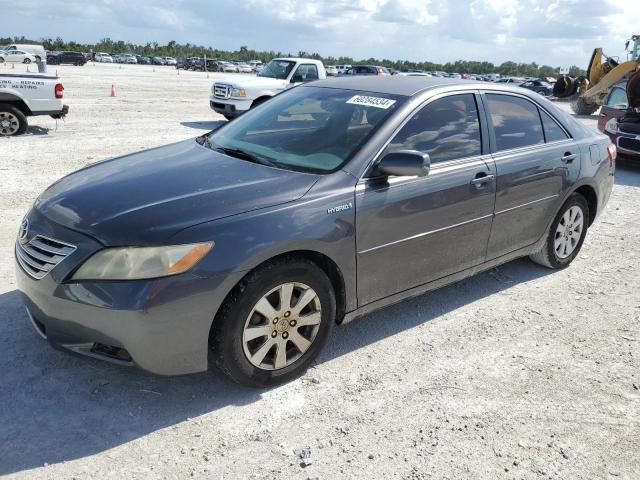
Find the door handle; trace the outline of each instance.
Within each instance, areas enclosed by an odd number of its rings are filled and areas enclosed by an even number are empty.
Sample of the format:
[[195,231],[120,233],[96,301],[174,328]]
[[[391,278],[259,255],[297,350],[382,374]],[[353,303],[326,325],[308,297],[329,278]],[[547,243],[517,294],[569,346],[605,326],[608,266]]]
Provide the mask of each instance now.
[[493,181],[495,177],[493,174],[486,174],[483,172],[479,173],[478,173],[474,179],[472,179],[470,183],[479,187],[485,184],[486,183]]
[[562,162],[567,163],[571,163],[577,156],[577,154],[573,154],[569,152],[566,152],[564,156],[561,158]]

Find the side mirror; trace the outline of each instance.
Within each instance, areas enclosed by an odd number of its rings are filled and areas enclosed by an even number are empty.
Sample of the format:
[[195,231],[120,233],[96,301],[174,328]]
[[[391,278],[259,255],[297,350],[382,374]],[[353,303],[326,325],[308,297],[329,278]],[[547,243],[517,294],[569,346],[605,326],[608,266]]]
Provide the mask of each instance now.
[[425,177],[429,172],[431,163],[429,155],[415,150],[400,150],[400,151],[388,153],[384,156],[375,168],[374,172],[374,176],[412,176]]
[[304,82],[304,78],[299,74],[294,74],[291,78],[290,83],[299,83]]

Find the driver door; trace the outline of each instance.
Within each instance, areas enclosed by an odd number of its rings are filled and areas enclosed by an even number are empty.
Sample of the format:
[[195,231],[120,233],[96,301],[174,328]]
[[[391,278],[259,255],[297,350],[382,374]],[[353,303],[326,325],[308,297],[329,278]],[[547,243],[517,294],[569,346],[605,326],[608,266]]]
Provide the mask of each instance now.
[[356,229],[358,300],[360,306],[455,273],[484,262],[491,229],[495,200],[495,169],[489,152],[485,134],[481,130],[477,97],[473,91],[437,97],[418,110],[396,134],[380,158],[387,152],[398,150],[416,150],[430,155],[431,171],[424,177],[363,178],[356,187]]

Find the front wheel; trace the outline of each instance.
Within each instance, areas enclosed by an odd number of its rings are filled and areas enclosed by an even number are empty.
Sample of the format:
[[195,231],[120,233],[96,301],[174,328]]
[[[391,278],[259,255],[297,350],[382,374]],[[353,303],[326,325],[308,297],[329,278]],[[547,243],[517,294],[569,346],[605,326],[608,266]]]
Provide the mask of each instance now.
[[551,225],[544,245],[540,251],[530,256],[531,260],[548,268],[557,269],[566,267],[575,259],[583,244],[588,228],[590,215],[587,201],[581,194],[573,193],[562,207]]
[[31,62],[32,61],[28,58],[25,58],[23,61],[24,64],[30,64]]
[[302,374],[321,351],[330,336],[336,318],[336,302],[332,285],[327,276],[317,265],[309,260],[286,257],[265,265],[252,273],[237,286],[225,302],[215,320],[210,339],[212,357],[219,368],[237,383],[254,387],[269,387],[288,381]]

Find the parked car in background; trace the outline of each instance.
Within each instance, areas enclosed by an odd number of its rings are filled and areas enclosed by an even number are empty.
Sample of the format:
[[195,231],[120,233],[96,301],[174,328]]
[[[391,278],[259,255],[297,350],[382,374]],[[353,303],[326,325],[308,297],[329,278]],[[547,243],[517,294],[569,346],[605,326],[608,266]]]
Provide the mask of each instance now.
[[343,75],[356,76],[370,76],[372,75],[377,76],[383,76],[390,75],[389,71],[384,67],[380,66],[368,65],[356,65],[347,70]]
[[100,52],[95,54],[94,59],[96,62],[105,63],[113,63],[113,58],[107,53]]
[[153,56],[155,57],[152,57],[152,64],[155,65],[165,65],[166,63],[165,59],[161,57],[157,56]]
[[8,50],[6,51],[0,50],[0,63],[23,63],[28,64],[37,61],[35,55],[21,50]]
[[352,66],[347,64],[343,64],[345,65],[336,65],[336,68],[338,72],[338,74],[343,74],[347,72]]
[[8,52],[15,51],[20,51],[28,53],[26,54],[31,54],[35,57],[35,61],[46,61],[47,53],[42,45],[26,44],[10,44],[5,46],[0,47],[0,50]]
[[524,82],[524,79],[520,78],[512,77],[504,77],[499,79],[498,79],[494,82],[501,84],[501,83],[516,84],[520,84]]
[[545,81],[535,79],[533,80],[526,81],[518,85],[522,88],[525,88],[531,90],[544,96],[551,96],[553,92],[553,88],[550,84]]
[[124,54],[123,57],[124,63],[129,64],[138,64],[136,56],[133,54]]
[[608,135],[617,146],[620,159],[627,160],[640,163],[640,74],[636,73],[630,77],[628,81],[619,83],[612,87],[604,104],[601,108],[598,120],[598,129]]
[[211,87],[210,106],[213,110],[229,119],[236,117],[266,101],[273,96],[286,89],[307,82],[327,78],[323,63],[317,60],[301,58],[277,58],[266,64],[263,70],[254,77],[240,76],[236,79],[223,79],[215,81]]
[[230,62],[222,62],[221,69],[220,71],[224,72],[228,72],[237,73],[238,69],[236,65]]
[[79,66],[84,66],[86,62],[86,58],[84,54],[80,52],[68,51],[60,51],[62,52],[57,52],[47,55],[47,63],[55,65],[69,64]]
[[144,56],[136,55],[136,59],[138,62],[138,64],[149,65],[153,64],[152,63],[152,61],[151,57],[147,56]]
[[[24,134],[28,126],[27,116],[42,116],[47,115],[57,119],[62,118],[68,113],[69,107],[63,103],[64,89],[58,78],[50,75],[32,75],[0,74],[0,137]],[[25,88],[26,84],[30,88]]]
[[167,65],[175,66],[177,63],[176,59],[174,57],[166,56],[164,57],[165,63]]
[[257,72],[258,72],[263,68],[263,64],[261,61],[257,60],[253,60],[246,63],[251,67],[252,71]]
[[238,73],[253,73],[253,71],[252,67],[247,64],[241,63],[237,64]]
[[338,68],[337,70],[336,66],[325,66],[325,69],[327,76],[337,76],[338,74]]
[[406,72],[400,72],[396,71],[393,75],[400,76],[415,76],[432,77],[431,73],[423,72],[412,71]]

